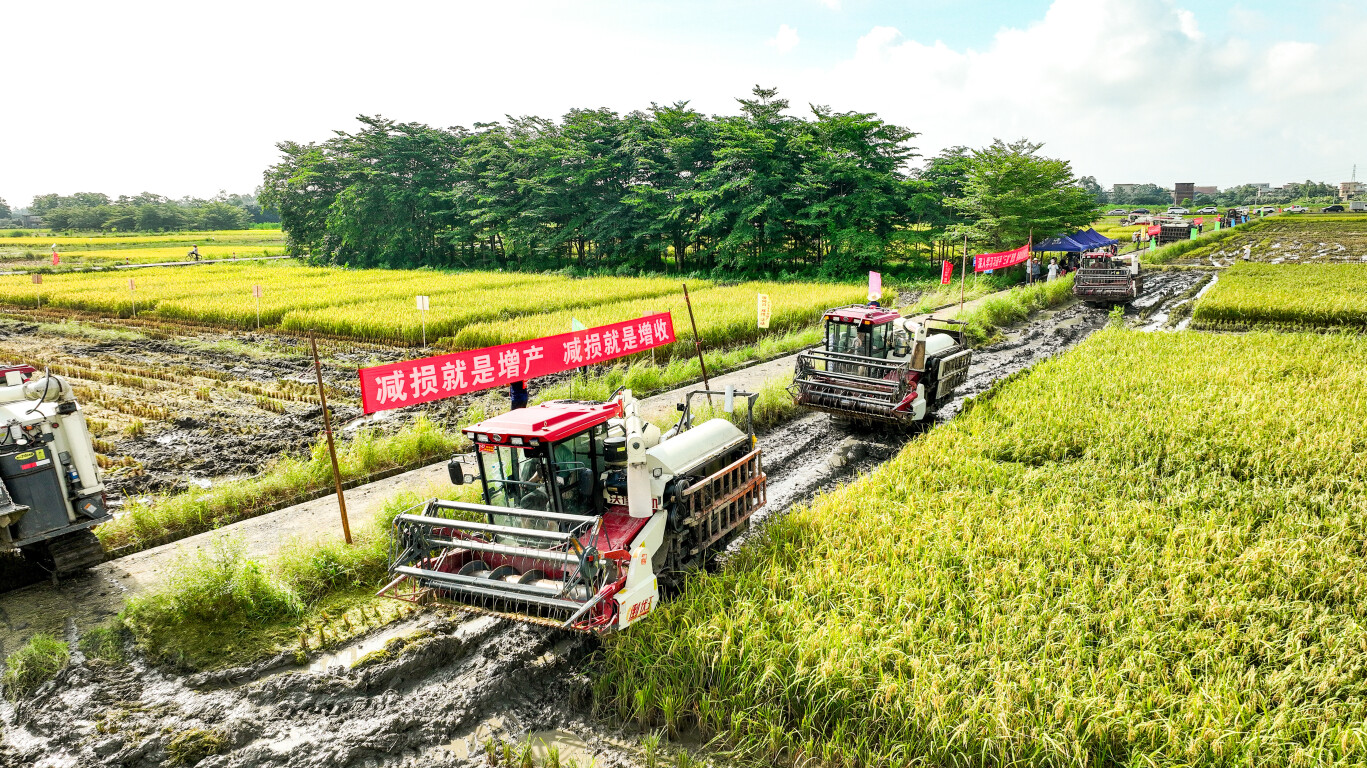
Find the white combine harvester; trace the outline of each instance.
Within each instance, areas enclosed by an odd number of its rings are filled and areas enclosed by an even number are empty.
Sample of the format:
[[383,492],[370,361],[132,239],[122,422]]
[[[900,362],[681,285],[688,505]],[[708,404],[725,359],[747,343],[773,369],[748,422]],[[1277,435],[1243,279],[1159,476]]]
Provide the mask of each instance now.
[[594,633],[618,631],[648,616],[684,570],[701,567],[747,525],[751,515],[765,504],[766,479],[753,433],[718,417],[693,426],[691,399],[704,394],[730,406],[742,400],[751,408],[757,395],[737,392],[692,392],[682,405],[679,425],[664,433],[639,417],[632,393],[626,389],[605,402],[558,401],[512,411],[463,429],[478,449],[471,455],[453,458],[448,466],[453,484],[479,483],[483,504],[430,500],[421,512],[395,518],[390,582],[379,594],[418,603],[435,602],[535,623]]
[[870,304],[832,308],[825,313],[825,348],[799,354],[791,390],[797,404],[829,413],[844,420],[867,423],[876,422],[910,424],[921,421],[933,413],[967,378],[972,356],[958,321],[929,319],[922,322],[902,317],[898,312]]
[[4,386],[0,386],[0,488],[0,552],[20,552],[55,578],[93,566],[103,560],[104,552],[91,528],[113,518],[106,509],[103,486],[88,428],[68,382],[56,376],[40,375],[30,366],[0,367]]

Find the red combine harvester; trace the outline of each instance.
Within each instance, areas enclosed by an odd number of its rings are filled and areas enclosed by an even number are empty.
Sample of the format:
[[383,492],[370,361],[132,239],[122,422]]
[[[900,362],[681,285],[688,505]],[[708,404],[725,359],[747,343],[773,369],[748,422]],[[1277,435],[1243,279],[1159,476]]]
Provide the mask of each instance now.
[[419,514],[401,514],[395,519],[390,571],[393,580],[380,594],[417,603],[438,601],[458,608],[597,634],[623,629],[651,614],[661,598],[661,584],[668,588],[684,570],[702,566],[747,526],[750,516],[765,504],[766,480],[751,423],[747,432],[721,417],[692,425],[692,398],[701,394],[724,399],[729,411],[738,397],[752,408],[757,394],[692,391],[681,406],[680,424],[665,433],[640,418],[629,389],[604,402],[555,401],[501,415],[463,429],[476,445],[475,454],[453,458],[448,466],[453,484],[479,483],[483,504],[430,499]]
[[926,418],[966,380],[972,357],[959,322],[931,318],[921,323],[872,304],[847,306],[828,310],[824,316],[826,328],[824,349],[799,354],[791,391],[798,404],[856,422],[916,423]]

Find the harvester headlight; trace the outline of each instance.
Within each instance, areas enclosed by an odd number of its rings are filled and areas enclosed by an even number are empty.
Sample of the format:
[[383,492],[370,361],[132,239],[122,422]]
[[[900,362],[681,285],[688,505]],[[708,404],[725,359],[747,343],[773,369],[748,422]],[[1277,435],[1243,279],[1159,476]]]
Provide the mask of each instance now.
[[523,445],[523,438],[514,436],[510,440],[511,444],[519,446]]

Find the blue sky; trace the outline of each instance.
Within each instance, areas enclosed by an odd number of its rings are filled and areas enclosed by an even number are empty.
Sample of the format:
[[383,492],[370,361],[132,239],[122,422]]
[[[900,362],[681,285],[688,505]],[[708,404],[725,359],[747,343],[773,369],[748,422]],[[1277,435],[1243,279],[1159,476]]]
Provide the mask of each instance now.
[[2,9],[22,34],[7,35],[6,72],[29,93],[6,102],[15,115],[1,115],[0,197],[22,206],[36,193],[88,190],[133,194],[146,190],[175,196],[251,190],[275,155],[278,140],[321,140],[366,113],[449,126],[498,119],[505,114],[559,115],[571,107],[645,108],[652,102],[687,100],[706,112],[730,112],[755,83],[778,87],[798,113],[810,102],[875,113],[921,133],[916,143],[926,155],[950,145],[1029,137],[1103,183],[1192,181],[1225,186],[1248,181],[1345,180],[1356,161],[1367,169],[1367,86],[1367,3],[1348,0],[1266,2],[1207,0],[970,0],[608,1],[521,0],[514,2],[242,0],[230,5],[138,0],[122,4],[73,0]]

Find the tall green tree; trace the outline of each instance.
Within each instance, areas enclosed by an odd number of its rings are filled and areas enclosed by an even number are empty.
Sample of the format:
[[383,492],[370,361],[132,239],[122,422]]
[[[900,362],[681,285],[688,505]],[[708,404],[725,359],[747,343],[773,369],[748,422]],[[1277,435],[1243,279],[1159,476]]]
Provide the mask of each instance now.
[[988,249],[1003,249],[1023,245],[1031,235],[1037,240],[1088,226],[1095,219],[1096,203],[1094,196],[1078,184],[1068,161],[1044,157],[1037,153],[1043,145],[1023,139],[1008,144],[998,139],[992,145],[972,152],[970,167],[961,198],[951,200],[950,205],[961,212],[969,222],[963,229],[975,244]]

